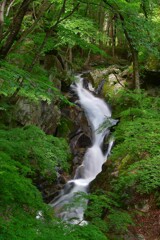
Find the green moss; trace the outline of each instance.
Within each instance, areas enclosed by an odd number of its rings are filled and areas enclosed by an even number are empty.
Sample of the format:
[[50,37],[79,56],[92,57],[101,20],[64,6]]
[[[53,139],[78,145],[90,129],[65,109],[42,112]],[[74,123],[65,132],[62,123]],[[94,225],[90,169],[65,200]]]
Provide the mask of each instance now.
[[59,124],[58,129],[58,135],[64,138],[68,138],[69,134],[71,133],[74,128],[74,124],[73,123],[69,118],[63,117],[62,117]]
[[102,92],[103,96],[108,99],[109,98],[113,98],[114,95],[115,97],[114,85],[110,85],[107,81],[109,79],[107,79],[103,87]]

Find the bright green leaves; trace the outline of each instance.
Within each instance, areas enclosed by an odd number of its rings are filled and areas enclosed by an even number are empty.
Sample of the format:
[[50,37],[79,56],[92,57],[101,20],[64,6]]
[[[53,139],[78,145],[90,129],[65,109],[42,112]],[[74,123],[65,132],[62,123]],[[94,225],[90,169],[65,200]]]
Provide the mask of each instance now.
[[75,14],[72,18],[68,19],[60,24],[58,30],[58,40],[57,47],[59,46],[63,46],[68,45],[71,47],[73,47],[77,45],[81,47],[83,49],[91,49],[92,51],[93,46],[92,46],[94,42],[95,46],[99,43],[100,39],[101,41],[106,40],[106,38],[103,33],[101,33],[95,23],[90,19],[86,17],[82,17],[81,15],[77,14]]
[[[62,95],[59,90],[55,87],[53,82],[49,80],[49,77],[47,71],[46,71],[38,65],[36,65],[32,73],[29,72],[14,64],[10,63],[9,64],[6,60],[1,62],[0,75],[0,87],[1,85],[0,94],[1,94],[7,97],[11,97],[16,91],[18,89],[19,89],[17,93],[18,96],[25,97],[34,101],[35,102],[37,102],[41,100],[46,101],[49,103],[54,99],[58,97],[58,98],[62,99]],[[18,56],[15,57],[18,58]]]
[[126,168],[120,175],[117,182],[114,187],[115,188],[117,192],[129,192],[129,189],[133,188],[137,192],[141,194],[149,194],[154,193],[159,190],[160,184],[160,178],[159,180],[160,172],[160,155],[155,156],[155,157],[144,160],[140,160],[140,161],[133,164],[127,167]]
[[144,160],[141,161],[134,164],[130,167],[129,171],[134,171],[135,173],[135,179],[137,191],[141,193],[151,193],[157,190],[160,186],[160,177],[159,179],[160,173],[160,154],[150,159]]
[[133,221],[131,216],[127,211],[119,210],[115,209],[117,210],[113,210],[108,216],[108,219],[110,230],[115,232],[122,233],[126,232],[128,231],[128,227],[132,225],[133,225]]
[[[63,167],[66,170],[68,167],[67,159],[69,155],[69,151],[68,146],[65,140],[51,136],[47,136],[41,130],[34,126],[30,127],[22,128],[17,128],[10,130],[0,130],[0,144],[1,148],[0,157],[0,183],[1,187],[0,192],[0,210],[1,214],[0,225],[0,239],[6,240],[11,239],[16,240],[25,239],[23,240],[34,239],[45,240],[51,238],[51,239],[66,240],[83,240],[94,239],[107,240],[104,234],[95,226],[91,224],[83,227],[71,225],[69,226],[59,223],[58,220],[53,217],[53,212],[42,200],[41,194],[33,184],[31,178],[34,179],[36,174],[39,174],[49,180],[51,178],[52,182],[56,173],[55,166]],[[42,210],[43,217],[40,219],[36,219],[37,212]]]
[[8,154],[4,154],[2,151],[0,154],[1,169],[0,174],[0,180],[1,188],[0,192],[1,196],[1,200],[3,203],[3,205],[7,205],[12,203],[14,202],[17,204],[24,204],[31,207],[37,208],[39,204],[38,201],[42,203],[40,194],[37,190],[32,184],[31,180],[25,177],[22,173],[20,175],[19,173],[19,169],[21,166],[22,170],[20,172],[25,171],[28,169],[24,166],[17,164],[17,162],[10,158]]
[[[67,160],[69,156],[69,149],[65,140],[63,139],[45,135],[43,131],[34,126],[22,128],[15,128],[11,130],[0,130],[0,183],[1,187],[0,192],[1,197],[0,200],[1,223],[0,228],[2,239],[43,239],[47,236],[51,224],[53,229],[54,229],[52,233],[55,237],[56,231],[53,227],[59,223],[54,224],[51,218],[49,208],[42,200],[41,194],[32,182],[38,176],[44,177],[48,182],[54,180],[56,176],[56,166],[60,167],[66,170],[68,169],[68,164]],[[43,220],[37,220],[36,215],[40,209],[43,213]],[[63,236],[64,232],[59,235]]]
[[32,126],[33,127],[27,127],[23,129],[17,128],[13,129],[9,131],[5,130],[0,131],[1,140],[0,138],[1,146],[1,151],[7,154],[13,159],[23,165],[19,166],[21,170],[19,171],[24,171],[23,166],[27,166],[30,170],[33,175],[37,172],[41,174],[52,178],[56,175],[56,171],[55,166],[59,166],[67,170],[68,166],[67,160],[69,156],[69,149],[67,144],[65,140],[51,136],[48,136],[42,131],[36,127]]
[[[36,216],[38,210],[40,209],[45,211],[45,206],[43,203],[42,198],[40,193],[35,186],[33,186],[31,179],[25,177],[26,174],[22,172],[25,171],[30,172],[25,165],[20,164],[9,156],[9,153],[0,152],[0,186],[1,184],[0,193],[0,210],[1,214],[0,225],[0,239],[23,239],[19,236],[23,236],[24,226],[25,224],[25,229],[29,229]],[[26,237],[30,236],[30,230],[29,232]]]
[[[155,192],[159,190],[160,184],[159,178],[160,172],[160,141],[159,143],[160,135],[160,122],[159,118],[160,104],[160,99],[157,97],[148,97],[145,93],[141,92],[131,92],[122,93],[122,94],[118,101],[121,110],[119,114],[121,120],[118,126],[116,127],[115,136],[117,143],[114,148],[112,154],[111,159],[115,161],[119,174],[118,178],[115,181],[116,183],[113,188],[120,194],[125,197],[125,193],[130,192],[130,189],[132,189],[136,192],[142,194],[150,194]],[[125,105],[121,106],[122,101],[125,102]]]
[[122,233],[126,231],[127,231],[128,226],[132,225],[133,223],[131,216],[126,211],[121,208],[121,204],[119,201],[119,196],[114,193],[109,192],[103,193],[103,194],[99,192],[90,195],[88,196],[89,200],[89,204],[85,214],[92,224],[93,224],[99,228],[102,232],[106,232],[108,233],[111,231]]
[[[74,226],[74,227],[71,233],[69,233],[68,238],[69,236],[69,240],[71,239],[76,240],[86,240],[90,239],[95,240],[108,240],[108,238],[104,235],[106,234],[104,234],[95,226],[91,224],[84,226]],[[59,240],[61,240],[60,238]]]

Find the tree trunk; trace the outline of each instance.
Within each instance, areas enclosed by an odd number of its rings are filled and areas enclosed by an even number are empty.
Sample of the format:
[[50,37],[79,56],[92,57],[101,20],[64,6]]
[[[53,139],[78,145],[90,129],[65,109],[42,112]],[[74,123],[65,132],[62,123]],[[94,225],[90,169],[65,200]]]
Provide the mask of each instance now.
[[0,5],[0,39],[1,39],[3,32],[4,17],[4,11],[6,3],[6,0],[4,0]]
[[133,76],[134,84],[136,89],[140,89],[140,85],[139,72],[138,55],[138,51],[136,49],[133,41],[125,27],[124,20],[124,18],[122,14],[118,8],[114,4],[112,5],[109,1],[105,0],[102,1],[109,6],[112,10],[113,11],[117,13],[117,15],[121,21],[122,26],[125,36],[127,40],[132,54],[133,66]]
[[140,82],[139,69],[138,56],[138,52],[134,47],[131,40],[130,41],[130,37],[128,37],[128,33],[126,31],[125,33],[126,37],[128,41],[132,56],[133,66],[133,77],[134,85],[135,89],[140,89]]
[[112,56],[114,59],[115,55],[115,28],[114,19],[112,19],[111,26],[111,33],[112,47]]
[[16,49],[21,42],[32,32],[37,25],[40,20],[44,14],[52,5],[53,4],[49,4],[45,1],[43,1],[39,9],[38,10],[37,18],[36,18],[34,22],[31,26],[32,27],[27,28],[21,35],[17,42],[14,44],[13,49]]
[[23,0],[23,1],[17,13],[13,19],[12,23],[10,27],[9,33],[6,41],[2,47],[0,49],[0,56],[3,58],[5,58],[13,44],[15,40],[18,33],[19,33],[24,16],[26,13],[28,9],[29,5],[32,0]]
[[119,14],[120,18],[122,22],[122,25],[124,33],[129,45],[132,56],[133,66],[133,78],[135,89],[140,89],[140,82],[139,69],[138,56],[138,52],[135,47],[132,41],[132,40],[129,35],[124,25],[124,21],[123,16]]
[[138,51],[136,51],[135,48],[133,52],[132,50],[133,67],[133,75],[135,87],[135,89],[140,89],[140,82],[139,71],[138,56]]
[[69,47],[69,58],[68,58],[70,63],[72,63],[73,60],[72,47]]
[[88,67],[90,59],[91,51],[92,50],[89,50],[87,58],[84,64],[84,66]]

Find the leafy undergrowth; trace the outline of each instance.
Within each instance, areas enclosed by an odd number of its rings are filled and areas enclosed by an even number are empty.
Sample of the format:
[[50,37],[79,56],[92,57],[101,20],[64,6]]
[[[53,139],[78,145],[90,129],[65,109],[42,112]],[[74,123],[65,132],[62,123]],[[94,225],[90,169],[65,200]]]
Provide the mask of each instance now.
[[125,195],[127,196],[127,189],[129,192],[132,187],[138,193],[143,194],[147,194],[156,193],[160,186],[160,181],[159,177],[160,173],[160,140],[160,122],[159,118],[160,108],[160,99],[147,96],[145,92],[137,93],[130,93],[126,92],[128,93],[123,93],[119,101],[123,99],[123,101],[125,104],[119,115],[121,119],[120,124],[116,127],[115,136],[117,144],[114,148],[111,158],[114,162],[119,173],[118,179],[116,179],[114,185],[114,189],[118,192],[122,192],[121,198]]
[[[101,221],[103,221],[107,227],[107,234],[114,240],[125,239],[125,235],[129,231],[133,231],[135,235],[140,234],[144,235],[145,239],[149,240],[158,239],[159,235],[159,224],[157,221],[160,204],[160,148],[160,122],[159,118],[160,108],[160,98],[148,96],[145,91],[123,91],[118,93],[116,100],[114,97],[114,105],[115,113],[113,117],[121,119],[118,125],[114,127],[115,145],[112,151],[112,153],[104,167],[104,172],[99,175],[95,181],[96,188],[99,187],[104,198],[109,198],[110,202],[114,201],[116,204],[109,205],[106,203],[101,206],[101,212],[96,204],[91,202],[91,207],[96,209],[99,214]],[[91,221],[95,218],[92,214]],[[155,226],[151,230],[151,225]],[[99,193],[96,197],[100,198]],[[152,221],[148,221],[150,217]],[[152,202],[150,200],[152,196]]]
[[[0,240],[26,240],[45,240],[49,239],[66,240],[83,240],[87,239],[98,240],[107,240],[106,236],[100,231],[98,227],[92,224],[85,226],[68,225],[61,222],[55,217],[53,209],[48,205],[44,203],[40,192],[33,183],[38,174],[39,175],[51,181],[56,178],[56,166],[60,167],[67,171],[69,165],[67,161],[70,155],[69,148],[65,139],[48,136],[40,129],[34,126],[30,126],[22,128],[7,129],[4,125],[0,132],[0,187],[1,185],[0,194]],[[39,215],[39,210],[42,214],[41,218],[37,218]]]
[[[160,123],[159,117],[160,109],[160,98],[148,96],[144,91],[138,92],[122,92],[116,100],[117,109],[117,113],[121,120],[115,131],[116,144],[112,154],[111,159],[119,175],[111,181],[113,191],[119,195],[124,208],[129,209],[136,212],[135,215],[135,223],[141,226],[139,231],[137,227],[137,233],[142,233],[146,237],[150,235],[157,237],[158,226],[156,222],[156,218],[151,217],[151,221],[155,226],[155,232],[145,234],[146,228],[144,223],[149,220],[149,216],[151,216],[153,207],[158,213],[160,204],[160,177],[160,127],[159,129]],[[135,210],[137,208],[143,211],[143,208],[148,207],[147,213],[144,213],[142,218]],[[154,201],[149,202],[150,196],[153,196]],[[147,238],[151,240],[155,238]]]

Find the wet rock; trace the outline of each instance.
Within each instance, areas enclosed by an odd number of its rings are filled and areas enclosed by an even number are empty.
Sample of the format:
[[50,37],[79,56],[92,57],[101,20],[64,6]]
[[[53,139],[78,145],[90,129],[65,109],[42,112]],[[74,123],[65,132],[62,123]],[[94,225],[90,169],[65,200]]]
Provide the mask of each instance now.
[[[70,172],[70,176],[73,178],[76,171],[76,168],[82,163],[83,157],[87,148],[91,146],[91,128],[85,116],[84,112],[81,108],[80,106],[76,105],[72,106],[68,106],[64,107],[61,111],[61,115],[63,119],[63,123],[60,123],[60,125],[57,129],[57,136],[62,137],[60,136],[64,136],[64,130],[65,132],[65,138],[67,138],[69,143],[70,143],[70,147],[72,155],[72,163]],[[64,125],[64,121],[68,125],[66,127],[61,125]],[[74,95],[74,101],[77,101],[77,99]]]
[[113,84],[113,85],[117,83],[117,79],[115,74],[111,73],[108,77],[108,80],[111,85]]
[[108,67],[105,69],[97,69],[90,72],[90,75],[94,84],[96,85],[102,78],[104,78],[110,74],[119,74],[121,73],[121,69],[120,68],[122,67],[115,65]]
[[37,104],[27,99],[23,98],[18,100],[16,108],[13,113],[17,122],[20,124],[24,126],[31,125],[35,125],[41,128],[45,133],[50,134],[54,134],[56,130],[57,126],[58,123],[60,119],[61,113],[57,105],[53,102],[52,102],[49,104],[45,101],[38,103]]
[[127,78],[130,73],[129,74],[129,69],[124,69],[126,70],[122,71],[121,76],[123,78]]
[[100,69],[89,72],[92,79],[93,84],[96,89],[96,93],[101,95],[104,97],[106,97],[106,95],[114,94],[118,92],[120,90],[125,87],[126,83],[126,78],[125,80],[126,75],[128,78],[128,74],[129,70],[124,70],[124,66],[122,69],[122,67],[117,65],[113,65],[105,69]]
[[106,81],[107,80],[103,79],[98,86],[96,90],[96,94],[101,94],[103,87]]
[[111,162],[108,158],[107,162],[104,163],[102,167],[102,170],[91,183],[90,187],[90,191],[92,192],[96,192],[97,189],[101,190],[105,192],[106,191],[110,191],[111,186],[110,183],[113,178],[112,174],[110,174],[114,171],[114,167],[113,162]]

